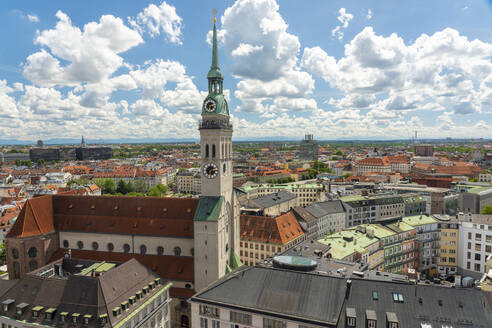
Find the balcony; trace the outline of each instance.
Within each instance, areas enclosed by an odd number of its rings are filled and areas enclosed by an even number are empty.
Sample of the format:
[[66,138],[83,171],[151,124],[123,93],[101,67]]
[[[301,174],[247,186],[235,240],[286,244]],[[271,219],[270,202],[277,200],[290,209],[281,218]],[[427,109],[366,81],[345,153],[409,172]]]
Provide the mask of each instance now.
[[207,120],[205,121],[200,121],[199,124],[199,129],[227,129],[232,130],[233,126],[232,127],[232,123],[226,121],[220,120]]

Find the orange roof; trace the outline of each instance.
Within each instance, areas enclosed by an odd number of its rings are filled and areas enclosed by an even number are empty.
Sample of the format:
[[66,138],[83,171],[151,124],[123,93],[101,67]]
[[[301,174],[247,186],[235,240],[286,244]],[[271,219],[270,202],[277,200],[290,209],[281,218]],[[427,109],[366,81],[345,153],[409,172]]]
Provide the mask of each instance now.
[[389,164],[387,159],[385,158],[373,157],[369,157],[371,158],[365,158],[355,164],[360,165],[380,166],[388,166]]
[[241,240],[254,241],[277,244],[285,244],[295,239],[303,234],[303,231],[292,212],[288,212],[280,216],[274,218],[270,217],[261,216],[241,215],[240,234]]
[[27,200],[18,217],[18,218],[8,233],[6,237],[26,237],[45,234],[54,231],[52,198],[51,194],[50,195],[37,197]]

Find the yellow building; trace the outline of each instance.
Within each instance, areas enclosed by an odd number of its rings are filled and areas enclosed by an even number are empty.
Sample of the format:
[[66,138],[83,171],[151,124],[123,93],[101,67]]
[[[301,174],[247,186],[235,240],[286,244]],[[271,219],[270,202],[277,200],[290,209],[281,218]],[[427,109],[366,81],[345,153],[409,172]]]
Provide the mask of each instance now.
[[439,274],[457,274],[458,258],[459,233],[458,228],[459,226],[457,221],[450,221],[446,222],[440,221],[440,235],[439,248],[438,271]]
[[384,269],[384,248],[381,248],[370,254],[368,264],[368,269],[370,270],[374,270],[383,271]]

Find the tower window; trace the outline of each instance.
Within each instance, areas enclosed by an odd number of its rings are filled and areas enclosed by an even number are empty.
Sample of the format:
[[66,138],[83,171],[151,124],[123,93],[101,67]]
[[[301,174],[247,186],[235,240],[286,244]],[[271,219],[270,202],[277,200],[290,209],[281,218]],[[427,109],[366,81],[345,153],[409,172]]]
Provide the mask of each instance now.
[[224,157],[226,156],[225,151],[225,147],[224,146],[226,145],[222,144],[221,149],[222,147],[221,157],[225,158]]
[[212,146],[212,158],[215,158],[216,154],[216,148],[214,143]]
[[210,145],[206,144],[205,149],[205,157],[208,158],[209,156],[209,146]]

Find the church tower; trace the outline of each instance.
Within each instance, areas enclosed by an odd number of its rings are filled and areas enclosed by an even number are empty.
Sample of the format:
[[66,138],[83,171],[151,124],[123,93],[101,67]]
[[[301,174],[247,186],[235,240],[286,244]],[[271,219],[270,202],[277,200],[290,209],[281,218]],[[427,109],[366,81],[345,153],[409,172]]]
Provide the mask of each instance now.
[[227,102],[223,94],[223,76],[218,64],[218,54],[216,20],[214,16],[212,55],[212,64],[207,75],[208,83],[208,94],[203,103],[202,110],[202,120],[199,125],[201,152],[201,192],[200,201],[194,219],[195,258],[194,262],[195,282],[195,290],[198,291],[212,283],[240,264],[239,260],[234,250],[239,248],[239,204],[233,191],[232,174],[232,137],[233,129],[231,124]]

